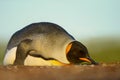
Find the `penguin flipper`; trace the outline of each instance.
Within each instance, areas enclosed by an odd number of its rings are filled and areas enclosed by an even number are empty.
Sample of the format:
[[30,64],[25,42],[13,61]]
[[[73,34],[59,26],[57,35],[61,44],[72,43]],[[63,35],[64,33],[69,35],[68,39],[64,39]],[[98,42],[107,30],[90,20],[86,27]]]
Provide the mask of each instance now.
[[24,61],[27,56],[29,53],[30,43],[33,41],[30,39],[26,39],[22,41],[21,41],[17,47],[16,56],[16,58],[14,62],[14,65],[24,65]]
[[41,58],[45,61],[51,65],[48,66],[62,66],[69,65],[64,63],[63,63],[53,58],[46,58],[39,54],[37,54],[37,51],[33,50],[32,49],[29,53],[29,55],[37,58]]

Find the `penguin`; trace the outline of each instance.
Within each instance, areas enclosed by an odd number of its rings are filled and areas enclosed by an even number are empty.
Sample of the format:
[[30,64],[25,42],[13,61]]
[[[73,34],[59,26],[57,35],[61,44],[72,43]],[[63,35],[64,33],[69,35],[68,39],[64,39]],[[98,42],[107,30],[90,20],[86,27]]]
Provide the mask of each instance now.
[[33,23],[14,33],[8,43],[5,54],[3,62],[3,65],[19,65],[36,66],[57,66],[74,65],[78,65],[82,63],[82,62],[86,62],[92,64],[97,64],[97,62],[96,62],[89,56],[87,48],[80,42],[78,41],[64,29],[60,26],[54,23],[48,22],[40,22],[38,23]]

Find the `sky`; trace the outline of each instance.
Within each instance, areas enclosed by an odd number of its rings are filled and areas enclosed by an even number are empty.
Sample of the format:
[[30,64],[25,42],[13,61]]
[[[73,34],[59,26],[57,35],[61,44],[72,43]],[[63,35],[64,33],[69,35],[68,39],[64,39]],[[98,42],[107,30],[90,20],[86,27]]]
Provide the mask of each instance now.
[[88,38],[106,36],[115,36],[120,37],[120,0],[0,0],[0,38],[10,39],[9,38],[13,35],[12,34],[26,26],[32,23],[41,22],[50,22],[55,23],[61,26],[72,35],[76,38],[78,39],[81,38]]

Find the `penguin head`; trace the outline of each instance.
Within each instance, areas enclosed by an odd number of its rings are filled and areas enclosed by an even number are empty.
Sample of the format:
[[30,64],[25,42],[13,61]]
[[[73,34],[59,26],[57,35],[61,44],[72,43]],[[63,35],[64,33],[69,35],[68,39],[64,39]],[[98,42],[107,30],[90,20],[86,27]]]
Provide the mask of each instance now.
[[69,43],[66,49],[66,56],[68,60],[71,64],[80,64],[84,62],[90,64],[99,64],[97,63],[89,56],[87,48],[81,43],[77,41],[72,41],[74,42]]

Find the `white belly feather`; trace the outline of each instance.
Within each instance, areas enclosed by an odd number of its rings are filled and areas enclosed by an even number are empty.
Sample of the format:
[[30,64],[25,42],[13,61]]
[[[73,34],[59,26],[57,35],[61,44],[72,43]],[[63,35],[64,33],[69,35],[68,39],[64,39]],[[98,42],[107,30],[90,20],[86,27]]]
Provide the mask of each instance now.
[[16,53],[17,47],[15,47],[13,48],[9,50],[8,49],[4,58],[3,64],[5,65],[9,65],[14,63],[16,57]]

